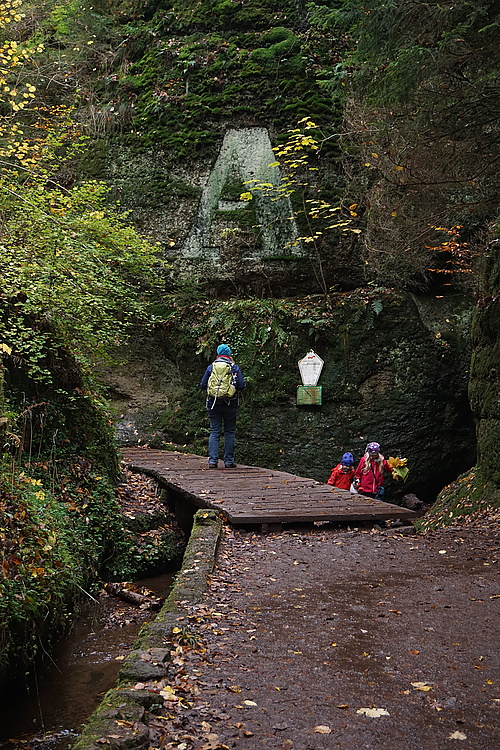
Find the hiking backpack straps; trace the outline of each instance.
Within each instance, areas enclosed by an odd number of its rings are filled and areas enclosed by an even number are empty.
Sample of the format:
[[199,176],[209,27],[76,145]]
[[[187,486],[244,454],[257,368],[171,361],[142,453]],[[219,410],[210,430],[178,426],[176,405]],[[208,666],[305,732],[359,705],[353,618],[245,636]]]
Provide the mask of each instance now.
[[212,371],[209,377],[207,387],[207,395],[213,397],[215,405],[216,399],[231,398],[235,395],[236,389],[233,383],[232,368],[230,363],[216,360],[212,365]]

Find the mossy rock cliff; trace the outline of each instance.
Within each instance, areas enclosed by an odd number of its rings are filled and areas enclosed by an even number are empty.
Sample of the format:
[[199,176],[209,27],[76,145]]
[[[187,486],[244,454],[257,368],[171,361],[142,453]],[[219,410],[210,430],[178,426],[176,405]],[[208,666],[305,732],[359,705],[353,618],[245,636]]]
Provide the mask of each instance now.
[[[326,290],[329,280],[317,278],[304,263],[293,262],[281,245],[268,252],[269,262],[249,264],[248,259],[259,246],[259,226],[248,211],[214,213],[214,236],[194,263],[183,269],[186,240],[195,222],[201,194],[229,130],[266,129],[273,147],[284,140],[286,131],[303,118],[312,117],[320,130],[321,156],[315,155],[316,174],[313,197],[337,202],[344,189],[337,136],[343,112],[317,80],[319,68],[325,69],[338,63],[346,39],[327,38],[319,29],[309,26],[304,3],[288,0],[278,6],[271,0],[246,3],[177,0],[170,2],[99,2],[56,9],[45,21],[51,45],[64,47],[63,57],[80,78],[75,115],[89,141],[89,147],[66,165],[75,181],[87,178],[102,179],[111,187],[110,200],[119,202],[139,230],[161,244],[178,273],[227,282],[229,278],[243,294],[297,294],[297,279],[308,280],[308,292]],[[350,289],[360,280],[360,267],[353,235],[348,239],[330,235],[328,241],[318,234],[316,252],[335,263],[326,263],[322,274]],[[299,235],[311,233],[303,216],[299,217]],[[238,184],[233,200],[246,188]],[[48,90],[45,95],[49,103],[56,93]]]
[[485,281],[483,292],[479,300],[474,314],[472,331],[473,353],[471,365],[471,376],[469,386],[469,396],[473,413],[476,421],[478,446],[478,461],[480,465],[482,478],[486,481],[491,481],[500,489],[500,363],[499,359],[500,343],[500,250],[497,240],[492,247],[491,253],[487,261],[484,275]]
[[[199,382],[221,339],[230,344],[248,382],[242,397],[237,429],[237,460],[241,463],[283,469],[324,482],[344,451],[351,450],[359,459],[368,440],[380,441],[384,454],[407,457],[411,475],[405,485],[392,484],[389,495],[394,499],[413,490],[429,503],[443,486],[475,462],[474,425],[467,398],[466,372],[470,354],[467,332],[471,306],[468,299],[452,297],[433,302],[383,289],[374,290],[290,300],[238,300],[173,307],[158,335],[157,346],[163,348],[165,359],[164,370],[171,373],[154,399],[163,398],[164,407],[153,412],[137,400],[140,384],[125,373],[131,371],[129,363],[122,367],[121,400],[117,400],[122,422],[127,419],[131,429],[121,435],[124,443],[147,443],[156,447],[184,446],[185,450],[205,455],[208,436],[208,421]],[[312,348],[326,361],[319,384],[323,386],[322,406],[297,407],[296,393],[300,380],[297,363]],[[128,409],[126,389],[135,394],[136,402]]]

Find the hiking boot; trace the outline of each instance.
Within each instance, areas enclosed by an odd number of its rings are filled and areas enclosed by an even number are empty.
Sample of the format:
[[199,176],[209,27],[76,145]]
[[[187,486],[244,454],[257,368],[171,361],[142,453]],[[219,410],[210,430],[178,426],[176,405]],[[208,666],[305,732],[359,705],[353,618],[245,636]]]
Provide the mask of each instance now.
[[233,462],[234,463],[227,463],[225,464],[225,468],[236,468],[237,466],[237,464]]
[[216,463],[209,463],[208,466],[209,469],[216,469],[218,468],[218,464]]

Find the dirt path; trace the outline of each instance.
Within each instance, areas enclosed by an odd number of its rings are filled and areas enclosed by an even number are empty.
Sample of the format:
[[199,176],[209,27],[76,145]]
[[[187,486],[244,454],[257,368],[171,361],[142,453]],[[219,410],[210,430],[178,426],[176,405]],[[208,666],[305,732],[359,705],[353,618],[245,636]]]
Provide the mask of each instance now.
[[498,648],[500,624],[499,529],[494,526],[451,530],[417,537],[367,531],[304,530],[265,535],[242,532],[226,528],[208,596],[179,622],[179,645],[175,659],[177,698],[167,702],[150,720],[151,747],[208,750],[235,748],[243,750],[315,750],[335,748],[379,750],[434,750],[457,747],[490,750],[499,747],[500,685]]

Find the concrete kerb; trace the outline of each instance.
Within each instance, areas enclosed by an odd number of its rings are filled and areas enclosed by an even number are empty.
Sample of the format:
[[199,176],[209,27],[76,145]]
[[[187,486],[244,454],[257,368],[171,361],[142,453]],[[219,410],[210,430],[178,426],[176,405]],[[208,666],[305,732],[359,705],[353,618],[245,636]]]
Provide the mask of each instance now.
[[141,750],[150,746],[146,712],[152,705],[159,702],[158,695],[148,690],[133,689],[136,684],[164,679],[169,675],[170,653],[169,640],[180,616],[187,607],[199,601],[208,587],[208,577],[213,570],[222,528],[222,523],[215,510],[198,510],[194,517],[192,531],[185,552],[181,569],[177,576],[171,593],[156,618],[141,629],[133,651],[127,657],[119,673],[117,686],[106,693],[100,705],[87,721],[82,733],[74,745],[74,750],[102,750],[104,744],[114,750]]

